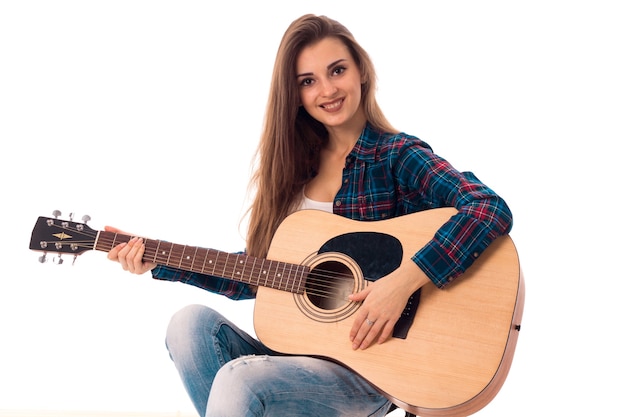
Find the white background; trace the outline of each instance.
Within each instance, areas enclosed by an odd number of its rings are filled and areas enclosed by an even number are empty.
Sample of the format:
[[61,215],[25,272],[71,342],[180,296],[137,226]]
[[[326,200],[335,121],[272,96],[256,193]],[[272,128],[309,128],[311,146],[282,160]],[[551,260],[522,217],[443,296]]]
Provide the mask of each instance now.
[[370,53],[379,72],[379,102],[395,127],[424,139],[460,170],[470,170],[504,197],[515,214],[513,234],[526,277],[526,306],[521,334],[510,374],[499,395],[478,416],[564,415],[612,415],[623,408],[624,342],[624,220],[620,216],[624,199],[623,142],[626,137],[625,16],[617,1],[561,1],[345,2],[73,1],[24,1],[0,2],[0,108],[2,220],[0,296],[0,409],[151,411],[193,411],[164,348],[164,331],[172,312],[194,301],[214,306],[251,331],[251,302],[235,303],[191,287],[126,274],[101,252],[88,252],[71,265],[39,264],[27,245],[36,218],[58,209],[78,219],[88,213],[96,230],[108,223],[140,235],[232,251],[242,249],[245,226],[239,224],[247,203],[247,183],[262,121],[275,51],[287,25],[303,13],[326,14],[344,23]]

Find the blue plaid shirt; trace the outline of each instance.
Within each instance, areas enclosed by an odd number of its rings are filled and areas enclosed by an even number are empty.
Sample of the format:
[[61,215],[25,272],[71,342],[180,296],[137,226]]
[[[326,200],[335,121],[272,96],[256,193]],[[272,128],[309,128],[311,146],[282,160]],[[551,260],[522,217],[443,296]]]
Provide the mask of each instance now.
[[[448,162],[434,153],[428,144],[415,137],[403,133],[393,134],[378,131],[367,125],[347,159],[341,188],[334,199],[333,208],[334,213],[352,219],[366,221],[381,220],[428,209],[444,207],[454,207],[459,211],[439,228],[433,239],[411,258],[426,273],[436,286],[443,288],[466,270],[491,242],[501,235],[508,233],[512,226],[512,214],[504,200],[469,172],[459,172]],[[158,265],[152,272],[154,278],[182,282],[224,295],[233,299],[246,299],[255,297],[255,288],[249,285],[219,278]]]

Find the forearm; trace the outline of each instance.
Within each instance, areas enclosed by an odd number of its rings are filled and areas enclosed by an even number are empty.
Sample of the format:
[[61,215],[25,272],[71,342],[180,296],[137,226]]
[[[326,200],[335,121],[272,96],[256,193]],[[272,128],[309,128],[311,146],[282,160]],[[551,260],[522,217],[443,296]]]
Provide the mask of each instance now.
[[413,260],[440,289],[453,281],[470,267],[496,238],[509,232],[512,226],[512,214],[506,203],[501,198],[494,194],[489,198],[475,201],[471,204],[463,205],[455,215],[438,230],[432,240],[413,256]]
[[185,283],[208,291],[222,295],[234,300],[253,299],[256,295],[256,287],[240,282],[233,281],[223,278],[186,271],[160,265],[151,271],[154,279]]

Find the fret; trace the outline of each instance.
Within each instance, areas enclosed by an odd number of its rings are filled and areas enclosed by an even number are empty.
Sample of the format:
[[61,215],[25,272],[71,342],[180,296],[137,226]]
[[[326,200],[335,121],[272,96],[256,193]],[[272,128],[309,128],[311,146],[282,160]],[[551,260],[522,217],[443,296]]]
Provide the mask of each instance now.
[[[249,260],[250,259],[246,257],[246,261],[242,263],[242,267],[241,276],[244,277],[246,276],[246,266]],[[250,282],[249,279],[246,281]]]
[[215,270],[217,265],[217,261],[219,257],[219,252],[215,252],[215,256],[213,259],[209,260],[209,264],[213,266],[212,272],[211,275],[215,275]]
[[161,262],[166,264],[167,266],[167,261],[169,258],[169,250],[167,249],[168,243],[166,242],[162,242],[163,249],[160,249],[160,251],[158,254],[159,258],[161,261]]
[[182,247],[180,263],[179,261],[179,267],[184,270],[193,271],[192,267],[191,267],[193,263],[193,257],[190,252],[195,252],[193,247],[191,247],[184,245],[186,246],[180,246],[178,247]]
[[[294,278],[292,282],[292,285],[291,292],[297,293],[298,290],[300,286],[301,280],[301,268],[300,266],[296,266],[296,270],[294,274],[293,273]],[[298,277],[298,274],[300,274],[300,277]]]
[[289,274],[287,270],[290,265],[286,263],[282,263],[282,268],[283,272],[281,274],[281,283],[278,289],[283,288],[285,291],[288,287],[289,279]]
[[195,247],[194,253],[192,258],[191,267],[190,265],[190,270],[195,272],[194,265],[199,248],[197,247]]
[[180,250],[181,246],[182,245],[173,244],[170,251],[170,255],[168,259],[168,265],[173,266],[177,264],[180,269],[180,263],[182,259],[182,254]]
[[[226,277],[226,269],[228,265],[228,261],[230,256],[230,253],[226,253],[226,259],[224,263],[224,267],[222,272],[221,277]],[[231,277],[232,279],[232,276]]]
[[268,285],[269,273],[271,272],[272,266],[272,262],[270,259],[269,263],[269,267],[264,271],[264,274],[266,274],[265,278],[265,286],[269,286],[273,288],[274,288],[273,285]]
[[200,272],[205,273],[206,269],[207,258],[210,252],[209,250],[206,250],[203,262],[202,267]]
[[293,271],[294,265],[292,264],[285,264],[289,266],[289,272],[287,275],[287,281],[285,285],[285,290],[293,289],[293,281],[292,277],[293,275]]
[[155,242],[157,243],[156,248],[154,252],[154,257],[153,255],[152,263],[157,263],[157,259],[161,243],[161,241],[159,240]]
[[171,249],[173,245],[171,243],[165,242],[161,242],[161,246],[157,255],[158,259],[159,259],[158,263],[161,263],[170,266],[169,260],[171,255]]
[[286,264],[281,262],[278,265],[277,276],[279,280],[278,283],[278,287],[275,287],[279,289],[283,288],[283,282],[285,275]]
[[[235,262],[234,275],[237,275],[236,276],[235,280],[240,281],[244,281],[243,277],[245,277],[245,267],[246,263],[245,259],[241,259],[243,255],[237,254],[236,257]],[[241,266],[241,271],[238,271],[236,267]]]
[[278,273],[279,282],[277,288],[279,289],[283,288],[283,281],[285,277],[286,267],[287,264],[283,263],[279,263],[279,265],[278,265],[280,270]]
[[[255,270],[257,259],[258,258],[252,258],[253,260],[253,264],[251,270],[251,274],[253,274]],[[258,285],[259,281],[259,277],[257,275],[257,279],[255,283]],[[252,278],[250,278],[250,282],[252,283]],[[252,277],[252,275],[249,276]]]
[[277,288],[276,284],[277,276],[277,266],[275,261],[271,260],[270,260],[268,265],[264,272],[265,274],[265,286],[267,286],[271,288]]
[[117,244],[117,239],[119,235],[116,232],[114,235],[113,241],[111,245],[111,249],[113,249]]
[[301,282],[301,280],[298,276],[301,272],[301,266],[299,265],[295,265],[295,270],[293,274],[293,278],[291,284],[290,292],[296,292],[299,287],[299,282]]
[[173,251],[173,244],[170,244],[170,250],[166,252],[164,250],[164,253],[167,253],[168,257],[167,255],[166,265],[170,265],[171,266],[170,262],[170,258]]
[[304,291],[303,290],[306,280],[305,273],[309,274],[308,273],[308,268],[302,267],[300,267],[301,274],[300,272],[300,278],[298,286],[298,291],[296,292],[300,293]]
[[98,236],[95,247],[98,250],[106,251],[107,252],[113,249],[114,234],[111,232],[105,232],[103,231],[98,233]]
[[242,281],[241,272],[242,271],[238,268],[243,265],[244,261],[241,259],[241,255],[239,254],[238,253],[235,257],[233,264],[233,279],[237,281]]
[[[278,278],[278,286],[274,288],[276,288],[281,289],[285,270],[285,264],[281,263],[279,263],[278,268],[279,269],[276,273],[276,277]],[[279,271],[282,269],[282,272]]]
[[204,258],[206,261],[206,255],[208,251],[208,249],[197,247],[194,254],[194,259],[192,263],[194,273],[195,272],[203,273],[204,268],[204,264],[203,262],[202,267],[198,266],[200,262],[200,260],[203,256],[203,252],[204,254]]
[[180,252],[180,258],[178,263],[178,267],[181,269],[183,268],[182,264],[184,257],[184,252],[186,248],[186,246],[177,246],[177,248],[182,248],[182,250]]

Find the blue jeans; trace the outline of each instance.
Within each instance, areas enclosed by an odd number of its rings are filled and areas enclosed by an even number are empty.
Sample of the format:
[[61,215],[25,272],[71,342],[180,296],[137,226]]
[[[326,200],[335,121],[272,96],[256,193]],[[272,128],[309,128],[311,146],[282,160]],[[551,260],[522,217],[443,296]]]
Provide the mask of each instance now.
[[174,315],[168,328],[166,342],[168,350],[189,395],[200,416],[215,417],[306,416],[316,417],[384,416],[391,405],[389,401],[361,377],[341,366],[329,361],[310,357],[281,355],[269,349],[209,307],[192,305],[184,308]]

